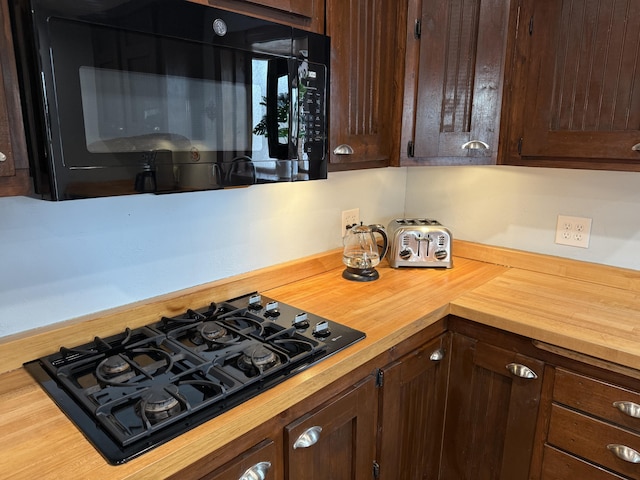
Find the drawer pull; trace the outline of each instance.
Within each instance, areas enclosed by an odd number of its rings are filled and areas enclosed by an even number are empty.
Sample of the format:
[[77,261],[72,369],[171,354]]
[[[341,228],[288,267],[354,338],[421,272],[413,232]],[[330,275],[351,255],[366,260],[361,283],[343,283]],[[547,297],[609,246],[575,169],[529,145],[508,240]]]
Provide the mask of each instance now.
[[636,151],[640,152],[640,143],[637,144],[632,147],[632,151]]
[[515,363],[511,363],[506,365],[508,371],[515,376],[527,379],[534,379],[538,378],[537,374],[532,370],[528,367],[524,365]]
[[307,448],[315,444],[319,440],[322,429],[320,426],[315,426],[310,428],[301,434],[295,442],[293,446],[294,449],[301,448]]
[[606,447],[619,458],[627,462],[636,464],[640,463],[640,453],[633,449],[627,446],[618,444],[610,444]]
[[351,155],[355,154],[353,149],[350,145],[346,144],[341,144],[336,147],[333,152],[336,155]]
[[472,140],[462,144],[461,148],[463,149],[470,150],[487,150],[489,149],[489,145],[485,142],[478,140]]
[[444,357],[445,353],[443,349],[440,348],[436,350],[429,356],[430,360],[436,362],[441,361]]
[[631,417],[636,418],[640,418],[640,405],[632,402],[626,401],[617,401],[613,402],[613,406],[619,410],[623,413]]
[[246,470],[242,476],[237,480],[265,480],[268,472],[271,466],[271,462],[260,462]]

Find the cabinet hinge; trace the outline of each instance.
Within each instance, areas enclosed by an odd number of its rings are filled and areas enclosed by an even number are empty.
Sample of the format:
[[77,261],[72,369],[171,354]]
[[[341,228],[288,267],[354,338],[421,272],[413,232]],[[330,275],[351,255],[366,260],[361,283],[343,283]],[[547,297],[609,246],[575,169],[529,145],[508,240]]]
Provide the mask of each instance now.
[[373,464],[373,478],[375,479],[379,479],[380,467],[378,463],[374,461]]
[[420,39],[421,37],[421,21],[420,19],[416,19],[415,21],[414,30],[414,36],[416,39]]
[[523,154],[522,153],[523,137],[521,137],[518,139],[517,150],[519,155]]
[[383,370],[379,369],[376,372],[376,387],[382,387],[384,382],[384,374]]
[[410,157],[414,157],[415,152],[414,151],[414,143],[413,141],[409,141],[407,147],[407,156]]
[[529,35],[532,36],[533,32],[534,18],[533,16],[530,17],[529,28]]

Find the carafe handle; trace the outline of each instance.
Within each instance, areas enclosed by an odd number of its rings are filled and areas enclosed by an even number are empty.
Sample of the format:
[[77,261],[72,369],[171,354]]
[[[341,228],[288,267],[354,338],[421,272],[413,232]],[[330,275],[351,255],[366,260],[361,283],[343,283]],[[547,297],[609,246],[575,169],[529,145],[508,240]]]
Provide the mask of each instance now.
[[379,233],[383,240],[383,244],[381,248],[378,244],[380,259],[384,258],[387,252],[388,246],[388,237],[385,229],[383,225],[377,224],[369,225],[369,228],[371,228],[371,231],[375,233],[375,232]]

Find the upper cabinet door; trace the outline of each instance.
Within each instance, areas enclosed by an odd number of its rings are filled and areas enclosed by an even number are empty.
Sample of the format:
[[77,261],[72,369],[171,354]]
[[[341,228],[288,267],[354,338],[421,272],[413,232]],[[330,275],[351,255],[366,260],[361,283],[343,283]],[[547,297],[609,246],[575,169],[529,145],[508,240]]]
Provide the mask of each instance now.
[[17,78],[9,20],[8,3],[4,0],[0,0],[0,141],[0,196],[22,195],[30,193],[32,188],[29,172],[25,138],[19,99]]
[[[399,12],[403,12],[402,1],[392,0],[327,0],[327,30],[331,39],[330,122],[329,168],[335,170],[389,165],[393,147],[395,126],[400,124],[394,120],[396,92],[397,59],[396,44],[396,19]],[[342,150],[334,151],[340,145],[346,145]]]
[[514,69],[515,91],[525,99],[515,97],[511,100],[513,125],[508,147],[509,163],[536,165],[625,170],[640,170],[640,0],[523,0],[520,24],[526,26],[516,40]]
[[502,0],[411,0],[408,20],[411,32],[407,39],[407,64],[405,70],[405,112],[403,129],[402,156],[405,164],[459,164],[496,162],[506,41],[510,2]]

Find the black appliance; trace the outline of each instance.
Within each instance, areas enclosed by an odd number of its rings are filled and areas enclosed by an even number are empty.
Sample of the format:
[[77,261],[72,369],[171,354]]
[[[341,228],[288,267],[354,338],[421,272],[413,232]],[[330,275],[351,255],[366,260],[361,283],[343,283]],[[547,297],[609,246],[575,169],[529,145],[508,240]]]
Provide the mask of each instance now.
[[329,48],[329,37],[191,2],[171,0],[21,0],[10,2],[30,157],[36,192],[48,199],[57,200],[151,192],[160,193],[226,188],[261,183],[323,179],[327,178],[326,152],[327,144],[326,116]]
[[364,333],[254,293],[224,302],[188,311],[176,317],[163,317],[158,322],[105,338],[96,337],[92,342],[72,348],[64,347],[57,353],[26,363],[25,367],[110,464],[121,464],[205,422],[253,397],[332,354],[364,338]]

